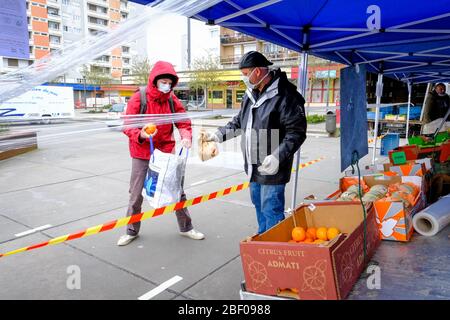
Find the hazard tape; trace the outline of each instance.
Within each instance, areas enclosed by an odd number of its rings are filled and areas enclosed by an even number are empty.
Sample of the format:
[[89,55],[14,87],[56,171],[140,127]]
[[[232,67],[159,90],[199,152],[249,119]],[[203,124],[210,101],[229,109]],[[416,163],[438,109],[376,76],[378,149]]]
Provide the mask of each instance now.
[[[320,157],[320,158],[313,160],[309,162],[305,163],[299,165],[299,169],[302,169],[311,165],[319,162],[325,159],[325,157]],[[292,172],[294,172],[297,170],[294,168],[293,167]]]
[[205,202],[210,200],[228,195],[249,188],[249,182],[247,182],[242,184],[233,186],[216,192],[179,202],[163,207],[127,217],[122,218],[103,224],[92,227],[76,233],[64,235],[38,244],[22,248],[2,254],[0,254],[0,258],[11,255],[40,248],[47,246],[59,244],[68,241],[86,237],[103,232],[115,229],[151,218],[166,214]]
[[[251,183],[247,182],[242,184],[237,185],[218,191],[205,195],[179,202],[166,206],[137,214],[127,217],[122,218],[86,229],[82,231],[57,237],[41,243],[0,254],[0,258],[12,255],[26,251],[30,251],[36,249],[69,241],[82,238],[107,231],[119,228],[128,225],[166,214],[202,203],[206,202],[210,200],[228,195],[232,193],[238,192],[248,188]],[[302,169],[324,159],[324,157],[300,165],[299,168]]]

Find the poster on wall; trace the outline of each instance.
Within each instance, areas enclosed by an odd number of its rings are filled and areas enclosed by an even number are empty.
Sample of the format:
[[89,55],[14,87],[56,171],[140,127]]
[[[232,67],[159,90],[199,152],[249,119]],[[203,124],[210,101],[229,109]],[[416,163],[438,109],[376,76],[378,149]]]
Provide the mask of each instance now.
[[357,66],[353,67],[348,67],[341,70],[340,102],[341,118],[341,171],[345,171],[352,163],[352,160],[355,155],[358,160],[368,154],[368,136],[366,86],[366,71],[365,66]]
[[0,0],[0,56],[23,59],[29,59],[29,43],[28,30],[26,6],[26,1],[10,0]]

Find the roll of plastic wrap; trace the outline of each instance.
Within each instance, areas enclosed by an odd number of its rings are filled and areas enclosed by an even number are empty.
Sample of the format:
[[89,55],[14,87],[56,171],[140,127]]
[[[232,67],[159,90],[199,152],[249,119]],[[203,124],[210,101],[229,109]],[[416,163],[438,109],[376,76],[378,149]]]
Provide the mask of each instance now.
[[450,223],[450,195],[446,195],[448,196],[443,197],[435,203],[416,214],[413,218],[413,225],[415,230],[420,234],[426,236],[433,236],[435,235],[444,228]]

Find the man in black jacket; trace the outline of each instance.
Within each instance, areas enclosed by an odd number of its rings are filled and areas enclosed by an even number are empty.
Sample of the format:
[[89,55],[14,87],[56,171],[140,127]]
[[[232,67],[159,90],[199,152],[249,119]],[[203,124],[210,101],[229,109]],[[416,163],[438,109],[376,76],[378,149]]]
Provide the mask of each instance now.
[[242,101],[240,112],[225,127],[220,127],[215,134],[209,133],[206,137],[206,141],[223,142],[242,134],[241,147],[244,156],[245,170],[250,179],[250,189],[252,201],[256,209],[257,219],[259,227],[258,233],[262,233],[284,219],[285,199],[285,187],[290,180],[294,155],[305,140],[307,127],[304,106],[305,101],[294,85],[289,82],[285,73],[279,69],[271,70],[267,67],[273,65],[260,52],[250,51],[243,56],[239,65],[244,83],[248,86]]

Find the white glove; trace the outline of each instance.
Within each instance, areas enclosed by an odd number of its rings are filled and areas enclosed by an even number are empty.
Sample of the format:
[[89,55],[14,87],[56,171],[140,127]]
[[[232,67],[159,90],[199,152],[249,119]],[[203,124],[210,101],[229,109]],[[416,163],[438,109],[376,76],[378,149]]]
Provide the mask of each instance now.
[[206,142],[210,142],[214,141],[215,142],[219,142],[219,139],[216,134],[204,131],[202,133],[202,141]]
[[265,158],[261,166],[258,167],[258,171],[262,174],[267,175],[273,175],[277,173],[279,169],[279,161],[275,156],[271,155],[270,155],[266,157]]

